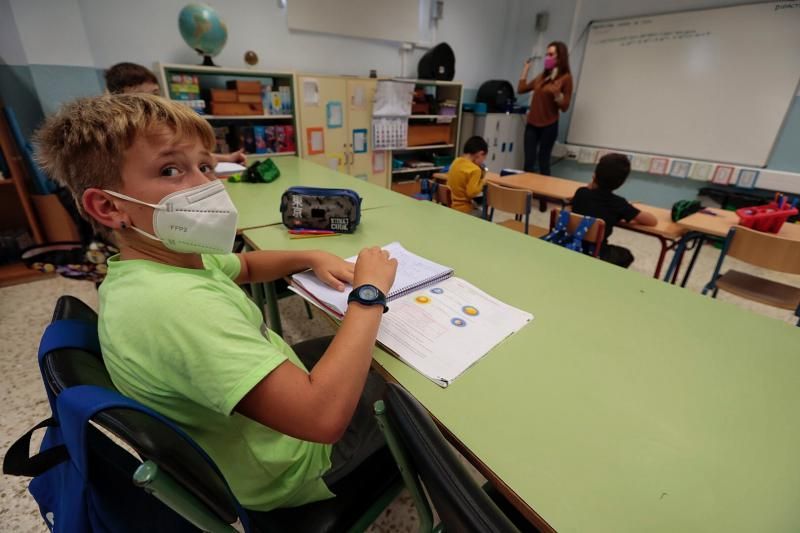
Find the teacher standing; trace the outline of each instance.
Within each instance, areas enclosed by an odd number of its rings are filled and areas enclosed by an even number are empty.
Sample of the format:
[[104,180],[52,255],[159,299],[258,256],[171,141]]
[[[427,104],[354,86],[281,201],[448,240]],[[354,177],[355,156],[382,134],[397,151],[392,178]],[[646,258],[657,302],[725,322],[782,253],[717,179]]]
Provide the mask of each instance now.
[[524,138],[524,150],[525,154],[524,171],[535,172],[538,161],[538,173],[550,176],[550,162],[552,151],[558,132],[559,112],[565,112],[569,108],[573,86],[572,76],[570,72],[567,47],[563,42],[557,41],[549,44],[544,59],[544,70],[530,82],[527,81],[531,64],[530,59],[526,61],[518,84],[517,93],[522,94],[533,91]]

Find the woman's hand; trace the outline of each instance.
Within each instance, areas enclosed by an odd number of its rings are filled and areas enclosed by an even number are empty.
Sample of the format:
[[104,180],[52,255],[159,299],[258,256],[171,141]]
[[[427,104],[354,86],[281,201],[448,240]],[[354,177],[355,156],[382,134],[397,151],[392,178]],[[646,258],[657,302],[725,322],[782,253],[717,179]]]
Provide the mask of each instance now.
[[317,278],[336,290],[341,291],[345,290],[345,283],[352,285],[355,265],[327,252],[319,251],[313,253],[310,266]]
[[564,98],[564,94],[559,92],[554,97],[555,103],[560,105],[563,102]]

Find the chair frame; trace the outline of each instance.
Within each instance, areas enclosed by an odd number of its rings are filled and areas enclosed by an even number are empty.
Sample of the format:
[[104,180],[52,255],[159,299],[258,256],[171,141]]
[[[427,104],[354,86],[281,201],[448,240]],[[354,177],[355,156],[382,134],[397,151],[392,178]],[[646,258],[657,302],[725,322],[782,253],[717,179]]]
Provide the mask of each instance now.
[[524,233],[528,235],[530,224],[530,215],[532,210],[533,194],[529,191],[507,187],[491,183],[487,183],[484,187],[483,194],[484,198],[482,218],[492,223],[495,207],[489,205],[491,196],[489,192],[491,187],[495,187],[501,190],[517,191],[526,194],[525,209],[525,213],[514,213],[516,221],[520,219],[517,217],[524,217]]
[[[710,280],[704,287],[702,290],[702,294],[704,295],[711,291],[711,297],[716,299],[719,289],[716,282],[723,276],[720,273],[723,263],[731,247],[737,231],[737,226],[733,226],[729,231],[727,235]],[[800,306],[799,304],[794,313],[798,318],[797,327],[800,327]]]

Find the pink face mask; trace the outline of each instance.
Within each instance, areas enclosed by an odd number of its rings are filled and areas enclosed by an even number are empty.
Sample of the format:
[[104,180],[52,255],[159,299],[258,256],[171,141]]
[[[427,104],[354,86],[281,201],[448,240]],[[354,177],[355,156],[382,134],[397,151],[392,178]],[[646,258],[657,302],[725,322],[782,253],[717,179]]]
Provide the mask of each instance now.
[[557,64],[557,62],[555,58],[550,56],[546,56],[544,59],[544,66],[545,70],[552,70]]

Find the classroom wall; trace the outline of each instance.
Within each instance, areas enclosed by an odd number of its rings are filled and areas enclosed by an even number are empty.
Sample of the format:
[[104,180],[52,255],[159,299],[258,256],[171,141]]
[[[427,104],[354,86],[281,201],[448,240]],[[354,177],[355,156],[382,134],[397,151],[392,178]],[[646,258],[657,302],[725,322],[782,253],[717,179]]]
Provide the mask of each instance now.
[[[598,20],[729,6],[744,3],[736,0],[672,0],[668,3],[658,0],[605,0],[601,2],[589,0],[534,0],[523,6],[522,20],[532,21],[538,11],[547,11],[550,15],[550,24],[543,37],[545,44],[553,40],[561,40],[570,44],[570,58],[573,74],[578,81],[584,45],[582,34],[591,20]],[[800,172],[800,116],[800,96],[796,96],[792,103],[768,163],[768,168],[793,172]],[[670,198],[677,192],[687,192],[702,187],[703,183],[680,180],[675,178],[662,178],[643,174],[634,180],[641,184],[640,193],[646,193],[650,182],[655,193],[647,196]],[[515,35],[514,60],[520,70],[523,61],[530,53],[536,38],[518,31]],[[553,172],[566,178],[581,179],[589,172],[586,165],[564,162],[553,167]],[[561,118],[559,141],[565,142],[571,113],[565,113]],[[536,70],[541,69],[541,64],[537,64]],[[667,201],[660,202],[666,206]]]
[[[85,94],[97,94],[103,90],[101,71],[119,61],[131,61],[153,67],[156,62],[199,63],[201,58],[181,40],[177,25],[177,14],[188,0],[0,0],[0,6],[12,14],[13,29],[21,38],[10,47],[16,49],[6,60],[7,65],[27,67],[44,113],[50,113],[63,102]],[[416,64],[424,51],[419,49],[401,54],[399,44],[338,36],[289,31],[286,24],[286,9],[280,8],[276,0],[229,0],[213,2],[229,29],[228,43],[215,61],[222,66],[244,67],[244,51],[255,50],[261,60],[256,68],[317,73],[368,75],[370,69],[376,69],[381,76],[416,76]],[[513,78],[517,72],[510,72],[508,58],[513,47],[508,37],[524,23],[520,20],[526,0],[497,0],[488,12],[485,0],[450,0],[446,3],[443,18],[436,27],[428,24],[431,0],[420,0],[420,42],[448,42],[456,52],[456,79],[464,82],[468,99],[484,80],[495,78]],[[6,48],[4,35],[0,43]]]

